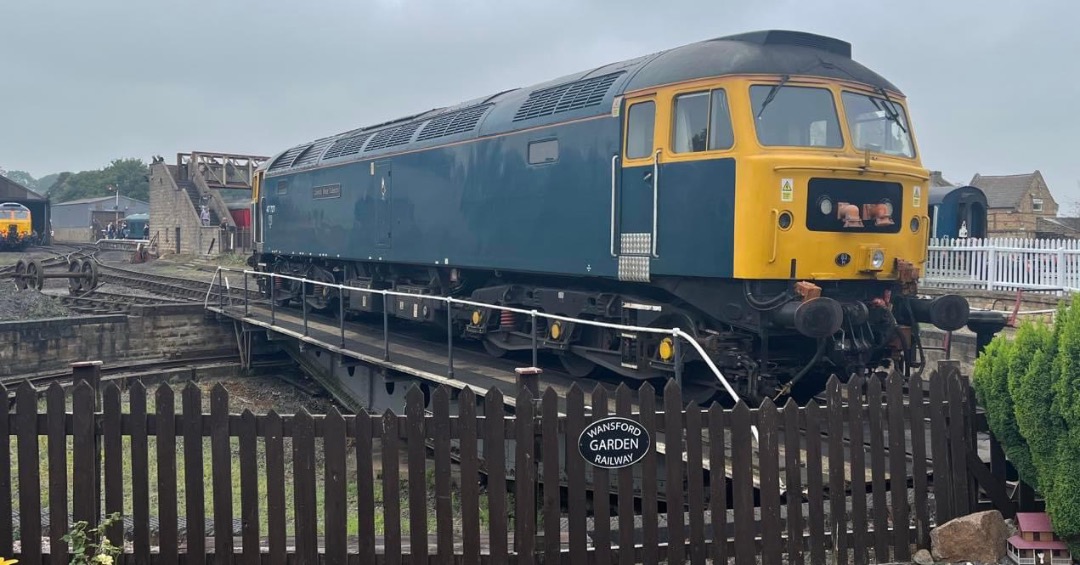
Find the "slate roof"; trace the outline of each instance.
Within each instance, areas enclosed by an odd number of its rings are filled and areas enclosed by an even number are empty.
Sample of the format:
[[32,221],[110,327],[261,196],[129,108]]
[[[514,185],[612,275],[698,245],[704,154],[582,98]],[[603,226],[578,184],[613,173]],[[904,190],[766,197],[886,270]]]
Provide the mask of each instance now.
[[[107,201],[115,201],[117,196],[102,196],[100,197],[93,197],[54,203],[53,206],[61,206],[81,204],[89,204]],[[127,200],[131,202],[136,202],[142,204],[149,204],[147,203],[121,195],[120,200]]]
[[930,171],[930,187],[954,187],[957,185],[955,183],[951,182],[944,178],[941,171]]
[[1041,179],[1041,173],[1037,170],[1032,173],[1001,176],[986,176],[976,173],[970,184],[979,188],[985,193],[989,208],[1016,208],[1022,198],[1029,190],[1036,178]]
[[1080,218],[1074,217],[1037,217],[1036,232],[1041,233],[1054,234],[1071,237],[1080,237]]

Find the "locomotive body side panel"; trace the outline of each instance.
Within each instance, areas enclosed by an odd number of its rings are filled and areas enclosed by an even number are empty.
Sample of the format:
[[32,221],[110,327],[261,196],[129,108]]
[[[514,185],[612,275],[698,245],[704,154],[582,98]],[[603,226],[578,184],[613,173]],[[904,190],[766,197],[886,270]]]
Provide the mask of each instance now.
[[[597,118],[451,145],[269,178],[263,191],[266,207],[273,211],[273,220],[266,222],[264,248],[270,252],[358,260],[525,271],[584,276],[615,275],[615,264],[608,251],[610,171],[606,165],[618,144],[618,124],[616,119]],[[548,140],[558,142],[558,156],[551,162],[529,164],[529,143]],[[340,185],[340,197],[315,198],[318,187]]]

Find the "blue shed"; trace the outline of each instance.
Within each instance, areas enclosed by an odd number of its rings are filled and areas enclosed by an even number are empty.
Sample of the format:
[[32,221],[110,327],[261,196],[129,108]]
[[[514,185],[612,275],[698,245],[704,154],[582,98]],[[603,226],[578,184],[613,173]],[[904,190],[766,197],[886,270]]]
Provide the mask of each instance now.
[[974,186],[941,186],[931,187],[929,199],[932,231],[931,238],[958,238],[961,224],[966,224],[968,238],[986,238],[987,214],[987,200],[982,190]]

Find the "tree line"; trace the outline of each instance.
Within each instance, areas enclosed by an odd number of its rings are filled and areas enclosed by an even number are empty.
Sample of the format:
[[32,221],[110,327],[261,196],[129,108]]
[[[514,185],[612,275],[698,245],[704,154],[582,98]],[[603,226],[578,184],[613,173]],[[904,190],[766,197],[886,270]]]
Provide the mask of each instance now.
[[37,180],[26,171],[14,170],[1,173],[8,178],[41,194],[49,196],[53,202],[63,202],[80,199],[107,196],[112,196],[116,193],[110,187],[118,188],[121,195],[145,202],[149,202],[149,166],[140,159],[135,158],[113,159],[109,165],[101,169],[76,172],[65,172],[47,175]]

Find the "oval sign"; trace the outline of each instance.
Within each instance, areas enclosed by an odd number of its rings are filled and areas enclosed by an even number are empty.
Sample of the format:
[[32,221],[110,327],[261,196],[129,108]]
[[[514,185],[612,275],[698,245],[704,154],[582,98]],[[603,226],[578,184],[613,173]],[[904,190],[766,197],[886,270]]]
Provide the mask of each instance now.
[[615,469],[629,466],[638,462],[648,453],[651,441],[648,431],[637,422],[623,417],[608,417],[593,422],[584,429],[579,437],[579,451],[584,459],[594,466],[610,469]]

